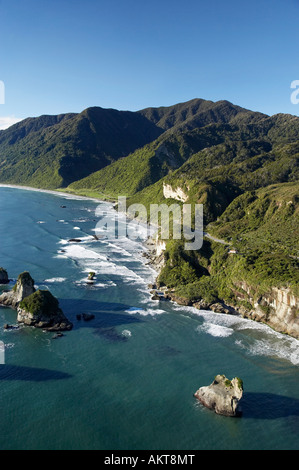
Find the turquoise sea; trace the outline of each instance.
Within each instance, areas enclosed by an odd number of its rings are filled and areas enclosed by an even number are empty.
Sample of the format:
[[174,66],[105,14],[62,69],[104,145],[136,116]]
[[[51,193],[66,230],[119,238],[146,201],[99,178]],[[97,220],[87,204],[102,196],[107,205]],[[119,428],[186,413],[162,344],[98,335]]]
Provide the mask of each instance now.
[[[16,312],[0,306],[0,339],[5,345],[5,364],[0,365],[0,449],[49,449],[154,450],[299,449],[299,341],[275,332],[266,326],[238,317],[181,307],[172,303],[152,301],[147,287],[156,274],[146,263],[143,244],[126,240],[93,239],[99,215],[99,202],[38,191],[0,187],[0,266],[7,268],[10,278],[15,280],[20,272],[29,271],[40,289],[48,289],[59,299],[61,308],[74,325],[73,330],[54,340],[53,334],[29,327],[3,330],[4,323],[16,325]],[[245,384],[241,418],[222,417],[205,408],[192,395],[201,386],[210,384],[217,373],[224,374],[229,378],[240,376]],[[77,321],[76,314],[93,312],[95,319],[89,322]],[[86,281],[89,271],[95,271],[97,275],[95,285],[87,285]],[[110,204],[101,203],[108,216],[114,213]],[[73,238],[81,239],[80,243],[68,241]]]

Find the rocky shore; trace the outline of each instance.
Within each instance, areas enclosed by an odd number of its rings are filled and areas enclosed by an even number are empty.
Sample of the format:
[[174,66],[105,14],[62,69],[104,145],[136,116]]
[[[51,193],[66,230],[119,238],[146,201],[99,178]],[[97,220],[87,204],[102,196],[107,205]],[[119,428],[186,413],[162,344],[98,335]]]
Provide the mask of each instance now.
[[[146,243],[147,252],[143,254],[148,260],[148,264],[152,266],[157,272],[157,279],[155,283],[148,286],[152,295],[152,300],[163,301],[170,300],[180,305],[193,307],[200,310],[210,310],[219,313],[234,315],[241,315],[242,317],[266,324],[278,332],[289,335],[295,338],[299,339],[299,300],[286,289],[273,287],[270,293],[261,297],[254,302],[250,286],[244,282],[240,282],[236,287],[234,292],[236,301],[233,305],[226,303],[223,299],[218,299],[217,302],[208,302],[200,298],[193,301],[185,297],[177,295],[175,289],[170,289],[159,284],[158,280],[159,274],[164,265],[164,250],[160,240],[149,238]],[[244,297],[248,295],[255,308],[249,309],[244,306]]]
[[202,299],[194,302],[184,297],[177,296],[174,289],[168,289],[167,287],[159,286],[159,284],[149,284],[148,287],[152,295],[151,299],[159,301],[165,301],[169,300],[183,306],[190,306],[195,308],[199,310],[209,310],[213,311],[217,313],[222,313],[235,315],[240,314],[232,307],[227,305],[223,302],[209,303]]
[[[155,283],[147,285],[152,295],[152,300],[163,301],[171,300],[179,305],[190,306],[198,309],[207,310],[211,310],[215,312],[236,315],[241,313],[231,306],[220,300],[217,302],[207,302],[201,298],[194,301],[184,297],[177,295],[175,289],[170,289],[165,286],[161,286],[157,279]],[[164,265],[164,251],[160,249],[159,242],[150,238],[146,242],[147,253],[146,251],[143,256],[148,259],[148,265],[151,265],[157,272],[157,278],[158,280],[159,273]],[[157,248],[157,243],[158,245],[158,251]]]

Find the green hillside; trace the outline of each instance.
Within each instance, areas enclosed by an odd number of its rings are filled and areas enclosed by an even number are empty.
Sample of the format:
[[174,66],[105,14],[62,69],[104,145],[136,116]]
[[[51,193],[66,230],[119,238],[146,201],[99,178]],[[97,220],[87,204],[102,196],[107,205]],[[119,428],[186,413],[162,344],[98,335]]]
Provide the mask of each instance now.
[[[0,133],[0,182],[19,184],[52,189],[66,187],[91,175],[92,177],[81,182],[70,188],[74,190],[97,190],[101,193],[107,192],[113,195],[123,190],[132,194],[157,181],[171,171],[178,168],[192,155],[207,147],[223,142],[223,136],[217,127],[237,122],[249,124],[263,120],[266,116],[260,113],[254,113],[225,101],[214,102],[197,99],[163,108],[149,108],[136,112],[120,111],[96,107],[87,109],[77,115],[73,113],[57,116],[43,116],[36,118],[29,118]],[[129,158],[107,172],[92,174],[123,157]]]
[[[299,277],[298,255],[299,225],[299,118],[291,115],[279,114],[271,116],[247,110],[226,101],[215,102],[195,99],[190,101],[167,107],[149,108],[136,112],[130,112],[98,108],[90,108],[78,114],[29,118],[0,133],[0,182],[20,184],[43,188],[60,189],[83,195],[116,200],[118,196],[129,196],[129,203],[143,203],[149,209],[152,203],[178,203],[178,199],[165,199],[165,185],[172,190],[171,197],[175,198],[177,189],[185,194],[186,202],[203,204],[206,236],[200,251],[185,251],[184,240],[168,240],[164,254],[165,263],[159,275],[159,283],[175,290],[177,295],[192,300],[203,299],[209,302],[223,300],[231,304],[240,303],[240,283],[247,283],[256,300],[274,286],[289,288],[298,296]],[[252,299],[244,294],[244,305],[250,310]],[[222,240],[222,244],[216,241],[210,235]]]
[[73,183],[68,188],[68,190],[78,192],[91,189],[98,193],[99,197],[112,197],[116,198],[119,195],[131,196],[154,183],[178,168],[204,143],[200,142],[194,142],[187,138],[185,134],[171,135],[163,134],[158,139],[120,160],[94,173],[83,179]]
[[[225,101],[214,103],[201,100],[193,100],[186,103],[167,108],[148,109],[140,112],[160,128],[164,128],[165,132],[155,141],[114,164],[80,181],[74,183],[67,189],[82,192],[89,190],[98,191],[100,197],[114,197],[119,194],[126,195],[132,195],[156,182],[161,178],[179,168],[192,156],[202,150],[221,143],[228,139],[237,140],[241,138],[242,129],[234,123],[240,121],[242,127],[259,121],[267,116],[257,113],[253,113]],[[228,121],[233,121],[233,125],[229,127]],[[223,124],[214,124],[218,121]]]
[[[163,145],[168,147],[177,163],[180,159],[185,161],[178,169],[169,171],[162,179],[152,180],[155,184],[143,187],[142,191],[136,192],[137,187],[132,184],[131,188],[129,182],[139,181],[140,175],[137,170],[139,160],[135,159],[135,166],[131,165],[133,158],[128,157],[118,163],[118,176],[123,185],[126,180],[131,190],[124,194],[131,195],[130,201],[134,203],[138,202],[142,203],[148,208],[151,203],[162,203],[166,201],[163,195],[163,184],[168,184],[174,189],[181,188],[188,197],[187,202],[204,204],[204,222],[207,224],[217,219],[234,199],[246,191],[252,191],[272,184],[296,181],[299,179],[299,118],[275,116],[245,126],[247,140],[245,139],[244,120],[237,125],[210,125],[203,128],[170,136],[163,134],[157,141],[164,139]],[[115,178],[110,173],[109,178],[109,189],[114,195],[120,194],[123,189],[122,185],[115,185]],[[107,182],[104,172],[100,171],[97,176],[101,182],[101,191],[105,192]],[[144,163],[144,159],[139,159],[140,168]],[[140,155],[147,159],[146,154]],[[130,168],[135,170],[130,174]],[[287,143],[286,135],[289,135]],[[203,147],[201,151],[196,150]]]
[[[166,263],[159,276],[160,283],[176,289],[177,295],[193,301],[202,298],[209,303],[223,298],[229,304],[239,304],[235,296],[236,287],[245,282],[255,294],[256,299],[270,291],[272,286],[290,288],[298,297],[299,288],[299,183],[295,182],[274,185],[254,191],[246,192],[235,199],[218,219],[207,227],[209,233],[227,242],[220,245],[205,236],[203,248],[196,252],[189,252],[184,249],[184,242],[180,240],[168,242],[165,254]],[[247,297],[244,292],[245,307],[252,308],[248,301]]]
[[70,114],[58,116],[42,116],[38,118],[29,118],[0,133],[0,182],[54,189],[67,186],[74,181],[80,179],[141,147],[157,138],[163,131],[144,117],[137,113],[98,108],[87,108],[81,114]]
[[[193,301],[202,298],[209,303],[221,299],[231,304],[240,304],[236,297],[237,287],[243,281],[250,285],[256,299],[274,287],[289,287],[294,293],[299,294],[299,208],[299,119],[293,116],[283,115],[259,118],[248,123],[243,114],[242,119],[238,116],[229,124],[213,125],[183,133],[184,141],[193,142],[210,136],[212,145],[192,154],[179,169],[171,172],[162,179],[131,197],[130,203],[142,202],[149,210],[150,203],[174,203],[173,199],[166,200],[163,194],[163,185],[168,184],[174,189],[181,188],[188,197],[187,202],[202,203],[204,208],[204,220],[207,232],[228,243],[219,244],[206,237],[202,249],[197,252],[189,252],[184,249],[184,241],[168,241],[165,253],[165,265],[159,276],[159,283],[175,289],[176,295]],[[253,308],[244,293],[244,307]],[[236,254],[228,255],[231,247],[236,248]]]
[[295,257],[299,257],[299,185],[297,181],[293,183],[285,183],[268,186],[259,190],[246,192],[234,200],[217,220],[209,225],[207,229],[212,234],[221,239],[232,242],[235,247],[241,251],[252,252],[256,250],[262,252],[271,252],[275,251],[288,254]]

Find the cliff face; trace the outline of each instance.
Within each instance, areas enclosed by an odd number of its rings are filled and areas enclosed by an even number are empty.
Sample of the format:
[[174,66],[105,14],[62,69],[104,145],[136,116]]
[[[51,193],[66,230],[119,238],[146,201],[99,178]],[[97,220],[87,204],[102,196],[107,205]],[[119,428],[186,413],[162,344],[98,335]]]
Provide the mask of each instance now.
[[155,242],[156,250],[156,256],[159,257],[161,256],[166,249],[166,242],[164,241],[159,239],[157,234]]
[[[212,310],[221,313],[238,313],[245,317],[255,321],[262,322],[268,325],[278,332],[285,333],[291,336],[299,339],[299,298],[295,296],[290,289],[284,288],[272,287],[268,293],[258,296],[257,295],[254,288],[244,281],[237,281],[232,289],[236,303],[233,304],[223,301],[211,303],[202,301],[190,301],[190,299],[180,297],[176,298],[175,292],[171,294],[171,299],[183,305],[191,305],[197,308]],[[155,247],[152,251],[151,261],[159,271],[164,267],[164,253],[166,249],[166,245],[164,241],[158,239],[158,237],[151,243]],[[254,307],[250,310],[249,302]]]
[[188,197],[185,193],[181,187],[176,187],[178,188],[173,189],[171,185],[163,183],[163,194],[166,199],[171,198],[169,199],[174,199],[183,202],[187,202],[185,201],[189,198]]
[[247,298],[255,308],[252,310],[248,310],[242,307],[238,308],[238,311],[248,318],[258,321],[264,322],[279,332],[286,333],[299,339],[299,298],[294,295],[290,290],[291,289],[272,287],[270,292],[256,299],[254,297],[253,289],[245,281],[238,283],[238,289],[235,293],[237,300],[241,301]]

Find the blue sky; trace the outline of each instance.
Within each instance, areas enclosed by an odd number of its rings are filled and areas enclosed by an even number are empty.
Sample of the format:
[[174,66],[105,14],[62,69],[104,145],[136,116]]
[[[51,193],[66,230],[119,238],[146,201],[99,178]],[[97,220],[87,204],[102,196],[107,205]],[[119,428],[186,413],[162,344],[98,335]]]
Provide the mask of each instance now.
[[299,115],[299,106],[291,103],[291,82],[299,79],[299,0],[252,0],[248,2],[240,0],[154,0],[148,1],[130,0],[0,0],[0,79],[5,85],[5,104],[0,104],[0,129],[17,119],[44,114],[58,114],[68,112],[79,112],[91,105],[132,111],[151,106],[166,106],[196,98],[202,98],[214,101],[225,99],[244,107],[270,114],[281,112]]

